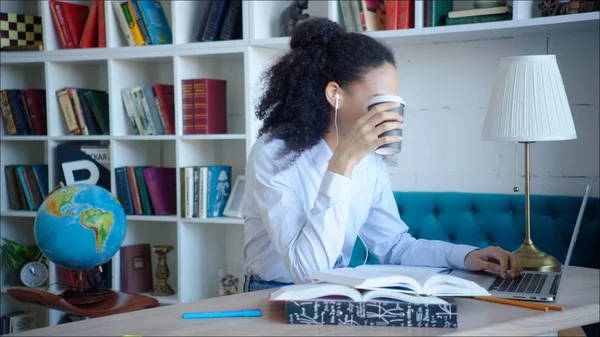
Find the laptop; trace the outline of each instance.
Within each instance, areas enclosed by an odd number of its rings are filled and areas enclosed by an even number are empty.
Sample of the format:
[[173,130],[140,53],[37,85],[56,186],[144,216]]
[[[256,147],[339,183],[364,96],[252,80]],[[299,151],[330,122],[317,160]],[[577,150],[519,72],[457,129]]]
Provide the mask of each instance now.
[[562,279],[571,257],[578,234],[592,184],[600,178],[598,177],[593,177],[587,186],[585,192],[570,243],[564,265],[559,272],[544,272],[526,271],[522,272],[520,276],[516,278],[507,277],[503,279],[497,273],[485,272],[473,272],[462,270],[452,270],[449,274],[473,281],[488,290],[492,296],[496,297],[525,300],[551,302],[556,300]]

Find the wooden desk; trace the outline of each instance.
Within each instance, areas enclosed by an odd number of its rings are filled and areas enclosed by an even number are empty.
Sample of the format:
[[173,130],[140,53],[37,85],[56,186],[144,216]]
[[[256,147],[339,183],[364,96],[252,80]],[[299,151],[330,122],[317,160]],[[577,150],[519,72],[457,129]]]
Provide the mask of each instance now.
[[[160,335],[263,335],[345,335],[380,336],[391,335],[536,335],[599,322],[599,270],[574,267],[568,268],[561,295],[556,304],[564,306],[567,310],[560,312],[555,311],[545,312],[467,299],[458,299],[459,329],[429,328],[326,326],[293,325],[285,324],[282,309],[271,305],[266,302],[269,291],[256,292],[163,307],[107,317],[93,319],[33,330],[14,335],[32,336],[71,335],[83,336],[100,335],[122,336],[126,334],[135,334],[143,336]],[[263,308],[263,318],[232,318],[201,320],[181,320],[181,313],[208,310],[237,310],[246,308]]]

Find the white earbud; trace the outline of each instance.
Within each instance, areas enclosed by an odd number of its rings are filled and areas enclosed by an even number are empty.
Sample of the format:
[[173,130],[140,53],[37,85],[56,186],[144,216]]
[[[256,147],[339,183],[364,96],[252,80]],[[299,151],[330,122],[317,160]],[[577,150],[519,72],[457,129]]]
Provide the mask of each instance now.
[[336,93],[335,96],[335,112],[334,121],[336,132],[336,148],[338,144],[338,132],[337,119],[337,115],[339,106],[339,102],[340,96],[339,98],[339,93]]

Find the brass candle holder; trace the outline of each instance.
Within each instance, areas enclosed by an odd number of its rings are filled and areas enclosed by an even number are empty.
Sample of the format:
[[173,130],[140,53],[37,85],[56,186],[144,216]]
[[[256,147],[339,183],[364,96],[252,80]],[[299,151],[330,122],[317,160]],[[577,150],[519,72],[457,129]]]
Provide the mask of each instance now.
[[152,251],[158,255],[158,262],[156,271],[157,283],[151,294],[155,296],[168,296],[176,293],[168,283],[168,278],[170,274],[169,268],[167,262],[167,254],[175,248],[170,245],[157,245],[152,247]]

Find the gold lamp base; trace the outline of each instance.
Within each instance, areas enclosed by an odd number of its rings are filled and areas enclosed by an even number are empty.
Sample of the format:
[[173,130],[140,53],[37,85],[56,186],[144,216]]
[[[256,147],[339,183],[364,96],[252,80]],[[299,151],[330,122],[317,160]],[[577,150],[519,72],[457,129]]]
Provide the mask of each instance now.
[[512,253],[516,254],[520,258],[521,264],[524,270],[532,271],[547,272],[561,272],[561,265],[559,261],[555,258],[545,253],[537,248],[533,243],[529,244],[523,243],[517,250]]

